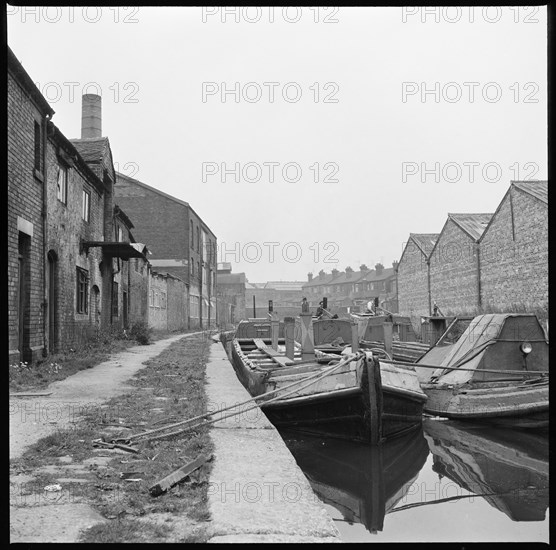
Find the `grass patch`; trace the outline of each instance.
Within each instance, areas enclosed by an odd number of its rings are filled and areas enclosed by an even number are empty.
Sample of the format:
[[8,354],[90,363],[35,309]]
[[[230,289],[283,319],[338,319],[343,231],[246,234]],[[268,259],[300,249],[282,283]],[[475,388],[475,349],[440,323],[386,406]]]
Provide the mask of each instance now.
[[109,359],[111,355],[125,350],[130,347],[138,345],[144,345],[179,334],[184,334],[200,330],[194,329],[186,331],[169,331],[155,330],[143,323],[137,323],[132,328],[136,329],[125,333],[121,330],[100,331],[91,341],[78,348],[69,348],[63,351],[51,354],[45,358],[32,364],[20,363],[9,366],[9,390],[15,392],[43,389],[53,382],[62,380],[78,372],[95,366]]
[[[162,426],[161,420],[177,422],[206,412],[205,374],[211,340],[207,331],[202,334],[175,342],[158,356],[148,361],[130,382],[136,390],[107,401],[102,408],[83,416],[74,428],[59,431],[40,440],[19,459],[11,463],[11,470],[30,471],[52,463],[60,466],[60,478],[65,467],[56,458],[69,455],[75,464],[97,454],[114,456],[104,467],[90,468],[87,484],[75,485],[74,496],[82,496],[109,521],[95,526],[83,533],[82,542],[154,542],[158,540],[202,542],[207,538],[204,527],[210,518],[207,495],[211,463],[206,463],[178,485],[159,497],[151,497],[149,487],[167,475],[204,453],[211,453],[213,449],[207,427],[166,439],[136,444],[140,454],[122,453],[109,450],[93,451],[92,439],[123,437]],[[192,528],[173,533],[172,522],[160,524],[159,515],[169,514],[177,520],[184,519]],[[126,482],[119,474],[135,472],[140,482]]]

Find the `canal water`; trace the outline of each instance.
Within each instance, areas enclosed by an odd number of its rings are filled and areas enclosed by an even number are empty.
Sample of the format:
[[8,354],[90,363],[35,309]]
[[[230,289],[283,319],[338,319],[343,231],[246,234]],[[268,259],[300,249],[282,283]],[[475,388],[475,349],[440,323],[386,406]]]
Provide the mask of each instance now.
[[508,429],[494,428],[448,420],[426,419],[422,428],[406,436],[389,441],[379,449],[360,444],[311,436],[289,431],[281,431],[282,436],[318,497],[324,503],[345,542],[493,542],[508,541],[549,542],[549,459],[547,435]]

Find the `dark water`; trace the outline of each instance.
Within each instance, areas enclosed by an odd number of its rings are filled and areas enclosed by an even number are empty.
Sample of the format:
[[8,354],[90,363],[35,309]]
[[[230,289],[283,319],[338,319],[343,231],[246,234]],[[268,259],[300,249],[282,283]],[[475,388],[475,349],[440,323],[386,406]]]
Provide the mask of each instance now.
[[547,436],[508,429],[493,428],[452,421],[426,420],[421,431],[388,442],[379,449],[339,440],[318,438],[289,431],[280,432],[314,490],[332,517],[344,541],[378,542],[401,541],[485,542],[512,541],[549,542],[549,460]]

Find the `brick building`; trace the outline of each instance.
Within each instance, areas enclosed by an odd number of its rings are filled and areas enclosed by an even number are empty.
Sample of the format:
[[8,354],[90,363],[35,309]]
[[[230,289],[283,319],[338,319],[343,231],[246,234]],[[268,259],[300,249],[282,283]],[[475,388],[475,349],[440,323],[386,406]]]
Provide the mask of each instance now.
[[32,361],[42,356],[45,349],[45,320],[47,301],[47,291],[45,274],[46,186],[47,167],[45,158],[47,124],[54,112],[10,49],[8,47],[8,77],[7,81],[8,103],[7,121],[8,139],[8,207],[7,218],[8,256],[7,260],[8,282],[8,344],[10,361]]
[[363,263],[357,272],[348,266],[344,272],[334,269],[327,275],[322,269],[315,278],[312,273],[308,273],[308,280],[303,286],[303,293],[307,298],[311,307],[316,308],[323,297],[328,297],[329,309],[336,313],[349,311],[353,312],[363,310],[368,302],[378,298],[381,306],[392,312],[397,312],[397,277],[396,272],[397,262],[393,262],[393,267],[385,268],[382,263],[377,263],[374,269],[370,269]]
[[539,309],[548,314],[548,181],[513,181],[480,239],[480,253],[482,306],[487,309],[510,311],[523,310],[532,312]]
[[430,273],[430,287],[431,305],[437,304],[443,314],[447,315],[478,312],[481,305],[480,289],[479,240],[490,220],[493,214],[487,213],[473,213],[469,214],[449,214],[443,228],[438,237],[429,257]]
[[158,272],[166,272],[179,278],[185,282],[188,288],[188,328],[214,326],[216,319],[216,263],[217,243],[216,236],[196,213],[187,202],[178,199],[144,183],[117,172],[117,184],[115,188],[116,200],[134,221],[136,239],[146,243],[151,253],[149,261]]
[[9,351],[10,361],[35,361],[48,352],[81,344],[101,329],[116,324],[122,327],[127,325],[127,306],[129,302],[127,260],[134,257],[146,260],[143,246],[132,242],[131,223],[124,213],[113,208],[113,188],[115,176],[108,138],[101,137],[100,116],[101,105],[99,96],[87,95],[83,97],[82,136],[77,140],[68,140],[49,119],[54,114],[13,53],[9,49],[8,146],[8,248]]
[[407,315],[414,316],[430,315],[432,311],[431,297],[429,290],[429,257],[440,234],[423,234],[411,233],[405,246],[397,268],[397,276],[399,311]]
[[217,264],[217,277],[218,281],[217,288],[217,293],[218,323],[220,327],[227,328],[232,325],[243,319],[247,319],[246,310],[246,278],[244,273],[232,273],[232,268],[230,263],[225,262]]

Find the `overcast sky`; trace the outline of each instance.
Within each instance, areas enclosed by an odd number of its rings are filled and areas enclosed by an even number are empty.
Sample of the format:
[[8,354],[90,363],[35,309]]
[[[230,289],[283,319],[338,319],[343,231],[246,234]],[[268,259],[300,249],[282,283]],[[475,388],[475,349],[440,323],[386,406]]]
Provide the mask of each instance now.
[[232,262],[234,272],[245,272],[250,282],[273,280],[306,280],[307,272],[382,263],[387,267],[400,256],[409,233],[440,233],[448,212],[493,212],[513,179],[547,179],[547,35],[545,7],[483,8],[394,8],[251,8],[225,14],[222,8],[40,8],[8,7],[8,43],[55,110],[53,121],[68,138],[80,137],[81,93],[102,93],[103,135],[109,137],[117,170],[188,202],[219,238],[219,260]]

